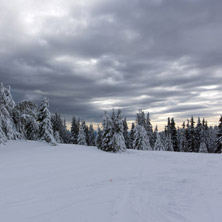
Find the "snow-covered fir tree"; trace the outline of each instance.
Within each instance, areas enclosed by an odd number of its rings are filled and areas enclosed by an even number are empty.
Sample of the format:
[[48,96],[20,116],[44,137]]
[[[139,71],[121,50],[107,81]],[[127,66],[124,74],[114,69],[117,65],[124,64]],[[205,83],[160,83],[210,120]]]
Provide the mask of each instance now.
[[164,146],[166,151],[174,151],[173,148],[172,142],[171,139],[171,135],[170,122],[170,118],[168,118],[168,124],[165,128],[165,137]]
[[112,116],[110,117],[105,111],[103,118],[103,123],[102,144],[101,149],[105,151],[114,152],[118,152],[127,150],[126,149],[125,140],[123,134],[123,120],[121,114],[121,110],[118,110],[117,115],[113,109]]
[[125,139],[123,133],[124,135],[123,125],[123,121],[121,113],[121,110],[118,110],[116,115],[114,111],[113,112],[112,116],[113,134],[113,146],[114,152],[125,151],[126,149],[126,144]]
[[37,120],[39,123],[39,140],[45,141],[48,143],[53,144],[51,145],[56,145],[56,142],[54,137],[53,132],[51,121],[51,114],[49,110],[49,102],[47,98],[45,97],[42,102],[40,106],[39,107],[38,111]]
[[167,135],[165,139],[165,150],[168,151],[174,151],[173,148],[172,142],[171,139],[171,135]]
[[113,139],[113,132],[112,121],[110,117],[107,113],[106,110],[103,117],[102,128],[103,126],[102,135],[102,144],[101,149],[108,152],[114,152],[113,145],[112,147]]
[[216,146],[215,153],[221,153],[222,151],[222,117],[221,115],[219,122],[217,133],[217,137],[215,138],[217,138],[216,142]]
[[154,148],[152,149],[159,151],[165,150],[165,149],[162,143],[159,132],[158,131],[157,126],[155,130],[156,140],[154,146]]
[[171,141],[173,146],[173,150],[176,152],[179,152],[179,149],[177,141],[177,130],[176,130],[174,118],[171,118],[170,127]]
[[200,140],[200,145],[199,149],[198,149],[200,153],[208,153],[208,151],[206,143],[206,133],[204,125],[202,125],[200,134],[201,142]]
[[22,136],[17,130],[14,122],[12,118],[13,108],[15,107],[15,103],[11,96],[10,87],[7,88],[6,89],[2,83],[0,85],[0,112],[1,124],[1,128],[4,133],[5,137],[9,140],[13,140],[18,138],[22,138]]
[[62,129],[61,130],[61,135],[60,133],[62,141],[62,142],[66,144],[68,144],[70,140],[70,133],[67,129],[67,126],[66,121],[67,120],[63,119]]
[[54,115],[53,114],[51,120],[52,124],[52,128],[54,133],[54,137],[57,143],[62,143],[64,142],[62,138],[62,134],[63,122],[61,116],[57,111]]
[[2,125],[1,114],[0,117],[0,144],[6,144],[7,140],[7,138],[5,134],[2,129]]
[[96,145],[98,149],[102,149],[102,132],[99,126],[98,126],[96,138]]
[[153,133],[153,128],[151,123],[149,111],[147,114],[146,122],[146,126],[145,128],[147,132],[149,139],[151,147],[154,148],[155,140],[155,136],[156,136],[154,132]]
[[208,152],[210,153],[214,153],[216,149],[216,139],[217,141],[216,137],[217,133],[217,129],[216,125],[215,127],[210,126],[208,129],[208,135],[207,133],[208,137],[207,141],[208,147]]
[[89,144],[87,145],[91,146],[95,146],[95,132],[93,128],[93,126],[91,123],[90,125],[88,134],[89,138]]
[[179,148],[180,152],[188,152],[188,144],[186,136],[186,133],[185,122],[183,122],[182,127],[183,128],[179,130],[180,137],[179,138]]
[[147,127],[146,124],[146,120],[144,111],[141,110],[143,109],[139,110],[139,112],[137,114],[137,120],[136,118],[137,125],[140,125],[144,127],[146,131]]
[[125,140],[125,144],[127,148],[130,148],[130,139],[128,129],[128,125],[126,120],[126,116],[123,121],[123,135]]
[[37,107],[33,102],[29,101],[24,101],[18,104],[13,108],[12,117],[16,126],[17,131],[21,134],[23,138],[31,140],[37,140],[38,131],[37,112]]
[[201,140],[201,136],[202,126],[201,122],[200,117],[198,117],[197,126],[196,124],[195,133],[195,149],[194,147],[195,152],[199,152]]
[[150,145],[149,138],[147,134],[147,132],[144,127],[138,124],[137,124],[135,128],[134,129],[134,134],[133,149],[142,150],[152,150],[151,146]]
[[194,123],[195,124],[193,116],[192,116],[190,120],[189,124],[187,128],[188,132],[188,151],[191,152],[195,152],[195,127]]
[[133,149],[133,144],[135,136],[134,134],[135,132],[134,128],[135,130],[135,123],[132,123],[130,132],[129,136],[130,142],[130,147],[128,148]]
[[83,121],[82,123],[79,130],[78,139],[78,144],[81,145],[87,145],[86,139],[85,128],[85,124]]
[[86,140],[86,144],[89,145],[89,139],[90,141],[89,136],[89,128],[86,124],[84,120],[83,123],[85,132]]
[[80,125],[80,120],[78,119],[74,116],[73,116],[71,124],[71,130],[70,143],[74,144],[78,144],[78,137]]

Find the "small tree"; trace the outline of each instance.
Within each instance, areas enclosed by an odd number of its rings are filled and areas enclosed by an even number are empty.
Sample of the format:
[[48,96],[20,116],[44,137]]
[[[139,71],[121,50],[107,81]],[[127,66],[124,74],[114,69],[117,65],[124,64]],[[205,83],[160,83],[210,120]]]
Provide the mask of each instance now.
[[149,138],[146,131],[144,127],[140,125],[137,125],[134,129],[134,135],[133,148],[139,150],[152,150],[151,146],[150,145]]
[[156,136],[156,140],[154,146],[154,150],[161,151],[161,150],[165,150],[165,149],[161,141],[161,140],[157,127],[155,131]]
[[79,130],[78,140],[78,144],[81,145],[87,145],[85,131],[84,123],[82,123]]

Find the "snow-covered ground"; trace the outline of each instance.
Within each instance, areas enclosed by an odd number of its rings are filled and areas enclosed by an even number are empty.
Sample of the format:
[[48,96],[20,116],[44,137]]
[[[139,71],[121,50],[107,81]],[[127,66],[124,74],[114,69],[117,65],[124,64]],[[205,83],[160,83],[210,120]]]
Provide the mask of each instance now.
[[222,155],[161,152],[149,151],[129,151],[125,153],[117,154],[103,152],[94,147],[90,147],[71,145],[50,146],[45,143],[21,141],[11,141],[5,146],[0,146],[0,222],[7,222],[187,222],[222,222]]

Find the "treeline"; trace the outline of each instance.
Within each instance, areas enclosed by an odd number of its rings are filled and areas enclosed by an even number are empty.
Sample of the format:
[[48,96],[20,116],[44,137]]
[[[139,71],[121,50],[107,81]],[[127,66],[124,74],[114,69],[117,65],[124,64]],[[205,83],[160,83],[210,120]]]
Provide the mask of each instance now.
[[53,145],[55,145],[58,143],[67,143],[94,146],[95,144],[95,137],[96,133],[93,128],[93,125],[87,126],[83,120],[81,123],[80,119],[73,118],[71,132],[67,128],[65,119],[62,119],[60,114],[57,112],[52,116],[49,110],[49,102],[47,98],[44,98],[39,106],[30,101],[24,101],[16,105],[13,99],[10,91],[10,87],[6,88],[1,82],[0,87],[0,144],[5,144],[9,140],[23,139],[32,140],[37,140],[44,141]]
[[105,151],[114,152],[125,151],[126,149],[149,150],[159,150],[181,152],[221,153],[222,147],[222,116],[217,127],[208,126],[206,119],[198,119],[196,124],[193,117],[182,124],[182,128],[176,128],[176,124],[173,118],[169,118],[163,132],[159,132],[157,127],[153,130],[150,118],[149,113],[145,114],[141,109],[137,114],[135,124],[133,122],[129,131],[126,118],[122,118],[121,110],[113,111],[110,116],[106,111],[103,117],[102,128],[98,127],[97,131],[94,130],[93,125],[87,126],[85,122],[74,116],[71,123],[71,130],[67,130],[66,122],[58,112],[52,115],[49,110],[49,102],[47,98],[44,98],[39,106],[30,101],[24,101],[16,105],[10,93],[10,87],[6,88],[3,84],[0,84],[0,143],[4,144],[9,140],[24,139],[45,141],[53,145],[60,143],[78,144],[81,145],[96,146],[100,149]]

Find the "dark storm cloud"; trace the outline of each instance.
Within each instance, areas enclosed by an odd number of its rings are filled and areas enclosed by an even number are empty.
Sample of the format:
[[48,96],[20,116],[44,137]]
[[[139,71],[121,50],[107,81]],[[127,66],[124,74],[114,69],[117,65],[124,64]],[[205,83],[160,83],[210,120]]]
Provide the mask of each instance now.
[[193,115],[205,115],[209,117],[218,117],[221,109],[220,97],[222,90],[222,64],[222,46],[220,37],[222,33],[222,15],[220,11],[222,4],[220,0],[181,0],[162,0],[104,1],[85,1],[81,4],[75,4],[67,0],[60,3],[54,0],[47,3],[21,0],[14,2],[13,8],[10,3],[0,3],[0,33],[0,81],[12,86],[13,96],[17,102],[26,99],[30,99],[39,102],[44,95],[50,98],[52,112],[58,110],[70,120],[72,115],[77,115],[89,121],[99,121],[104,109],[123,108],[123,113],[133,120],[137,110],[141,108],[152,113],[155,121],[160,122],[163,115],[173,115],[179,119]]

